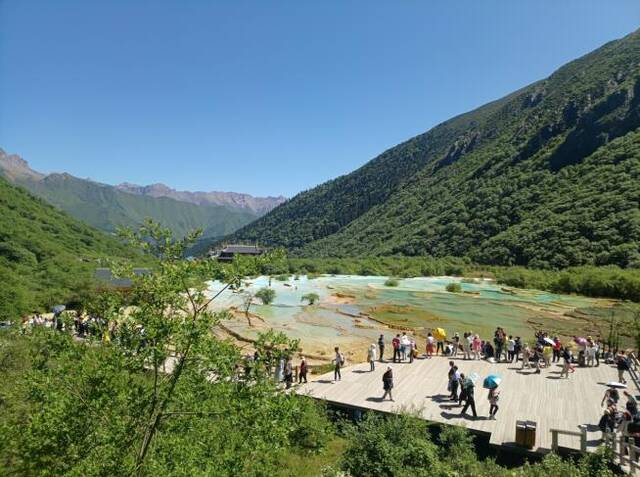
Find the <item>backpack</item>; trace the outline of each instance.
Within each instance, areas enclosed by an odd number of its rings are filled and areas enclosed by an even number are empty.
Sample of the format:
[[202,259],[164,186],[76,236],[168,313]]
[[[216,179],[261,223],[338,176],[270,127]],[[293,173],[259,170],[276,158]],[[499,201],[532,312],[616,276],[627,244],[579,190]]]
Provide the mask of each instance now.
[[344,354],[340,353],[340,358],[339,363],[340,361],[340,366],[344,366],[345,362]]

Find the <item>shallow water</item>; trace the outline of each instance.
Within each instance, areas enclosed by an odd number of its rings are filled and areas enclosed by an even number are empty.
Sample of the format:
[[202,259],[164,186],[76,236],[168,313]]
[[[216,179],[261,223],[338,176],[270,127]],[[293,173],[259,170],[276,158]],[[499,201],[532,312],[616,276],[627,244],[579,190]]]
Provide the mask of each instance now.
[[[322,276],[311,280],[304,276],[282,282],[271,279],[271,286],[277,293],[272,305],[262,305],[255,299],[250,311],[264,320],[253,319],[251,328],[240,312],[234,319],[222,322],[226,327],[249,338],[255,338],[258,332],[271,328],[286,332],[289,336],[300,339],[305,353],[329,355],[334,346],[341,346],[348,350],[362,350],[383,332],[389,342],[399,328],[406,329],[416,337],[420,347],[428,330],[434,327],[443,327],[451,337],[456,332],[472,331],[489,338],[497,326],[503,327],[508,334],[529,339],[537,327],[561,334],[571,334],[579,332],[594,333],[592,321],[583,319],[579,320],[565,315],[577,308],[596,309],[611,305],[602,301],[579,296],[561,295],[534,290],[506,289],[490,281],[484,280],[473,283],[462,283],[458,277],[426,277],[402,279],[397,287],[384,286],[387,276],[338,276]],[[243,306],[242,294],[226,289],[214,302],[214,309]],[[254,293],[259,289],[269,285],[269,277],[258,277],[245,283],[245,290]],[[301,302],[302,295],[314,292],[321,297],[314,307]],[[464,293],[449,293],[444,289],[450,282],[460,282]],[[214,293],[223,286],[218,282],[210,282],[210,290]]]

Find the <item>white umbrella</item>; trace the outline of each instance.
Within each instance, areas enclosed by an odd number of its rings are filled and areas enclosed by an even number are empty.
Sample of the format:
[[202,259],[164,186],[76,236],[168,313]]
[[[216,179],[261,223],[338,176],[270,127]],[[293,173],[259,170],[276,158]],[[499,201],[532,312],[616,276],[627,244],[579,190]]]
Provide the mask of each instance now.
[[606,384],[608,387],[617,388],[627,388],[627,385],[619,382],[615,382],[611,381],[613,382],[609,382]]
[[546,337],[542,339],[544,340],[543,341],[548,344],[552,346],[556,344],[555,343],[553,339]]

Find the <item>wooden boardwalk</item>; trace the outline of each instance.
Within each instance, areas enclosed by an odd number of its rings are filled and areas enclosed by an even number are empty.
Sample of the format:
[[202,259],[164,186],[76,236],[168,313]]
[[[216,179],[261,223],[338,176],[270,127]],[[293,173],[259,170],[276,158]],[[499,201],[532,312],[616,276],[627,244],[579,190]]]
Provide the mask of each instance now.
[[[618,380],[615,367],[601,363],[600,367],[578,368],[568,379],[559,377],[561,366],[555,364],[536,375],[533,369],[520,370],[521,364],[453,359],[461,372],[468,376],[475,371],[480,377],[476,383],[475,398],[478,418],[466,417],[459,417],[461,408],[447,398],[447,377],[449,358],[435,357],[431,359],[417,359],[412,363],[376,363],[376,370],[370,373],[368,362],[343,368],[341,381],[333,383],[333,373],[326,374],[296,388],[296,392],[348,407],[388,412],[414,411],[427,420],[466,427],[473,430],[490,434],[490,444],[502,446],[514,446],[516,420],[536,421],[537,425],[535,452],[546,452],[551,449],[551,428],[566,431],[579,431],[579,425],[588,425],[588,450],[592,450],[598,445],[601,434],[596,427],[603,410],[601,403],[608,382]],[[482,381],[488,374],[499,374],[503,379],[500,389],[499,411],[495,420],[488,420],[489,403],[487,399],[487,390],[482,388]],[[393,401],[382,401],[382,373],[391,365],[394,375]],[[559,447],[580,449],[580,438],[570,436],[559,436]],[[630,392],[635,395],[638,390],[633,387],[631,378],[627,376]],[[621,405],[627,402],[621,392]]]

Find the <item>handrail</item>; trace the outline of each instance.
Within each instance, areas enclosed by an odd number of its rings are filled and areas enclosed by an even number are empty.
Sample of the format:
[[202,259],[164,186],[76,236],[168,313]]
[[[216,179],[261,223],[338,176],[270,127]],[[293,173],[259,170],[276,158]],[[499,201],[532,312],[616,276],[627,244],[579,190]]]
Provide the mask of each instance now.
[[559,435],[565,435],[580,438],[580,448],[581,452],[587,452],[587,429],[585,425],[579,425],[580,431],[571,431],[556,429],[549,429],[552,434],[552,451],[557,452],[559,446],[558,439]]
[[629,373],[635,385],[638,392],[640,392],[640,373],[639,375],[640,362],[634,353],[629,353],[630,363],[629,369]]
[[618,436],[615,432],[608,432],[603,435],[603,444],[612,450],[615,458],[617,458],[621,466],[628,465],[631,475],[636,475],[637,471],[640,470],[640,463],[637,461],[640,456],[640,446],[636,446],[634,438],[625,433]]

